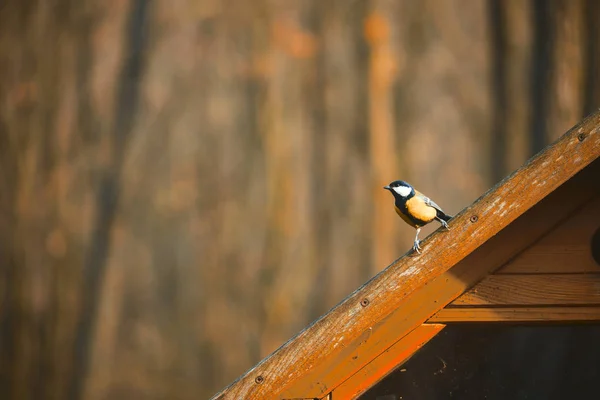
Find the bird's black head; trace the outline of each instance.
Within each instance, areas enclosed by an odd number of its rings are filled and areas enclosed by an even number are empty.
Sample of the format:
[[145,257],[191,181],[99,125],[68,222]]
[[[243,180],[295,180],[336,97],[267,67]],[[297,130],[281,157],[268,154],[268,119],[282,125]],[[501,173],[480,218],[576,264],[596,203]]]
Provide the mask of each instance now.
[[393,194],[395,198],[407,199],[411,197],[415,194],[413,187],[405,181],[397,180],[384,187],[384,189],[389,190]]

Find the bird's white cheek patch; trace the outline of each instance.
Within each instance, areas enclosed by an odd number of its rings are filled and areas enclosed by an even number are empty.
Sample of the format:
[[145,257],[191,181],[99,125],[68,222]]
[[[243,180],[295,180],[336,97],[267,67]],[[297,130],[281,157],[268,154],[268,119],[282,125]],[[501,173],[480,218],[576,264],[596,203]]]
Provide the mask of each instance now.
[[393,190],[401,196],[403,197],[407,197],[411,192],[411,188],[403,186],[398,186],[400,187],[394,187]]

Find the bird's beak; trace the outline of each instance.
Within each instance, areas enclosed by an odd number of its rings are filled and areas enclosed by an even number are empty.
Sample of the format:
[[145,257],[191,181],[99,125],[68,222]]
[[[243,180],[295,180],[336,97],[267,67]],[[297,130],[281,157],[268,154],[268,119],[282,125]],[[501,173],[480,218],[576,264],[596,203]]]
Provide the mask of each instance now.
[[387,190],[391,190],[391,187],[387,185],[383,187],[383,188]]

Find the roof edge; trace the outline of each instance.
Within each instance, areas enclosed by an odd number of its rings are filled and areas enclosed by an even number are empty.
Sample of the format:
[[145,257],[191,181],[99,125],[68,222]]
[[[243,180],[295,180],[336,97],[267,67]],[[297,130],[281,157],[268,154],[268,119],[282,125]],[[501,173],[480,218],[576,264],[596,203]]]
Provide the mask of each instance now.
[[[273,398],[282,393],[297,380],[302,378],[326,359],[334,357],[355,341],[375,323],[383,319],[402,304],[405,299],[429,281],[443,274],[561,185],[600,156],[600,112],[597,111],[586,118],[484,194],[450,221],[452,235],[439,234],[438,230],[423,241],[424,250],[421,254],[407,253],[356,290],[328,312],[299,333],[216,395],[212,399]],[[364,299],[369,299],[367,308],[360,302]],[[506,202],[511,198],[519,198],[518,202]],[[496,217],[500,209],[501,218]]]

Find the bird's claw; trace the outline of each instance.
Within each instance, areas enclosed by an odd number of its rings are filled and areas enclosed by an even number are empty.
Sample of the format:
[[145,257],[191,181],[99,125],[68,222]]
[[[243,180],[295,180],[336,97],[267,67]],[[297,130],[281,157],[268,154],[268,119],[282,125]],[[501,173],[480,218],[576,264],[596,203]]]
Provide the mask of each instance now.
[[450,230],[449,226],[446,221],[442,220],[442,226],[448,231]]
[[421,241],[416,240],[413,245],[413,249],[416,253],[421,254],[420,249],[421,251],[420,242]]

